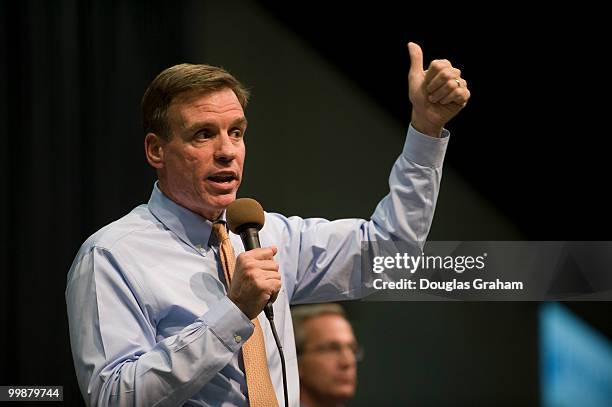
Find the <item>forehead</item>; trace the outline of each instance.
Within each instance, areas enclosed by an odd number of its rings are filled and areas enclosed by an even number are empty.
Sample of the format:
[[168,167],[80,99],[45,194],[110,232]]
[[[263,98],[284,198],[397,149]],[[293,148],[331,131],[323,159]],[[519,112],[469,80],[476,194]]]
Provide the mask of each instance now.
[[306,333],[309,342],[326,342],[330,341],[345,342],[351,342],[355,340],[351,326],[345,318],[339,315],[333,314],[325,314],[308,319],[304,322],[304,326]]
[[176,96],[172,101],[168,109],[168,115],[171,121],[180,123],[184,126],[188,126],[195,122],[205,120],[220,120],[225,119],[232,120],[244,117],[244,113],[241,105],[233,90],[226,88],[221,90],[212,92],[192,91],[183,93]]

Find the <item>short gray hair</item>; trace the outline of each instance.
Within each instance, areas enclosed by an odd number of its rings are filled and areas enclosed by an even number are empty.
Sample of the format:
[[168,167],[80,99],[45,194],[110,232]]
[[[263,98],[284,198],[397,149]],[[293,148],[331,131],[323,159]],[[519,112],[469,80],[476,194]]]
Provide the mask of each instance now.
[[303,352],[306,344],[306,334],[304,328],[304,322],[310,319],[324,315],[338,315],[346,319],[346,315],[344,310],[338,303],[323,303],[321,304],[315,304],[299,305],[291,307],[291,312],[293,323],[297,355]]

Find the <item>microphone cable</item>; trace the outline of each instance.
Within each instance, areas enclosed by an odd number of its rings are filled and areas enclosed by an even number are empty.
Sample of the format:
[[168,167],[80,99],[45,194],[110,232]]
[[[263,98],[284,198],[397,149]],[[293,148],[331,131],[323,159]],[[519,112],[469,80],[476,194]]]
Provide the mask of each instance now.
[[274,322],[274,316],[272,304],[268,303],[264,308],[264,312],[269,322],[279,354],[281,361],[282,376],[283,382],[284,402],[285,407],[289,407],[288,398],[287,376],[286,371],[286,365],[283,348],[278,335]]

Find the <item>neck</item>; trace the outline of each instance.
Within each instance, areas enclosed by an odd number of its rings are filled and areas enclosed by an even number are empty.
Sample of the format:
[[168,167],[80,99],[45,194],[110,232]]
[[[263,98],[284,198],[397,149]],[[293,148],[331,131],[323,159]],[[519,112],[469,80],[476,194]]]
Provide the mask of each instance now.
[[191,211],[212,222],[216,221],[220,217],[223,212],[223,209],[213,210],[213,209],[206,211],[202,209],[184,202],[171,192],[169,188],[166,187],[164,180],[160,177],[158,177],[159,182],[158,186],[161,192],[168,198],[177,204]]
[[343,401],[335,399],[330,399],[329,397],[325,397],[321,395],[317,395],[302,388],[300,390],[300,403],[305,407],[341,407],[344,405]]

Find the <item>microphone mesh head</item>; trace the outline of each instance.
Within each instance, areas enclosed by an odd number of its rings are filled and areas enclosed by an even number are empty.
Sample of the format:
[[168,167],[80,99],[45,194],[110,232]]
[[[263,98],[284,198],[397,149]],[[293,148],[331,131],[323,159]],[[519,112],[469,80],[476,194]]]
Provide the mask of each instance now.
[[231,203],[228,207],[226,213],[226,217],[229,228],[233,233],[238,234],[244,225],[253,225],[259,230],[263,227],[265,220],[264,212],[262,207],[256,200],[249,198],[240,198]]

